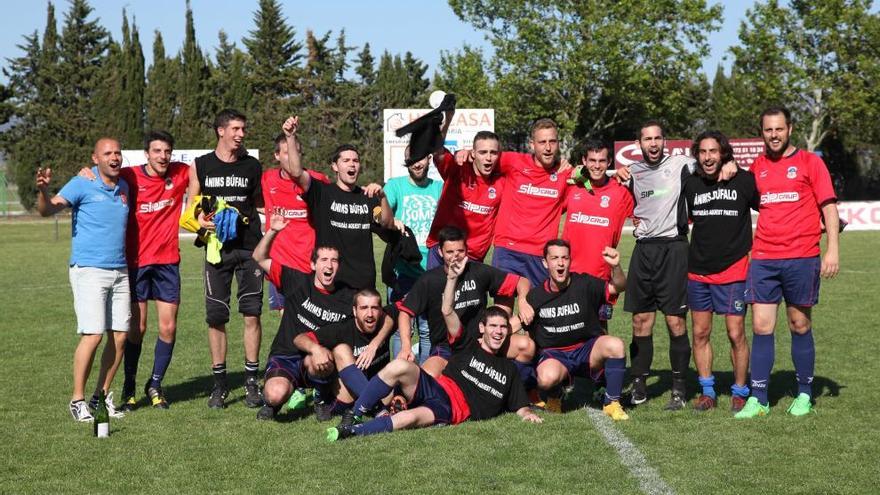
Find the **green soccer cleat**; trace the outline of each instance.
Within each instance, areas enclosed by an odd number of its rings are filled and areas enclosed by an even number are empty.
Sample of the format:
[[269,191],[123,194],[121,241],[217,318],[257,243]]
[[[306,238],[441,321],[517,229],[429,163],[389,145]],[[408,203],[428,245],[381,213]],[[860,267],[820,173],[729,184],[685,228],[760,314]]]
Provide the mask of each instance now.
[[287,403],[287,408],[291,411],[308,408],[313,399],[313,391],[300,388],[297,388],[290,397]]
[[800,393],[786,411],[791,415],[797,417],[806,415],[813,411],[812,407],[811,398],[807,393]]
[[744,407],[733,417],[736,419],[750,419],[761,416],[768,416],[770,413],[770,409],[769,405],[762,405],[756,397],[749,397]]

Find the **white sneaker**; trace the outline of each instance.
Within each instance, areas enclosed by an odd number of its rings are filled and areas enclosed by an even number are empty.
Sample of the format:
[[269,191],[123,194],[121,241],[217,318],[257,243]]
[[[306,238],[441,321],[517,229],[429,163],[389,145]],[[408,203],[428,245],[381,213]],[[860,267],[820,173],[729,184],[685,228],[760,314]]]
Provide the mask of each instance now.
[[105,400],[105,404],[108,410],[108,413],[111,418],[122,418],[126,415],[122,411],[118,411],[115,406],[112,399],[113,397],[113,391],[107,394]]
[[69,409],[72,416],[75,421],[80,422],[89,422],[93,421],[93,417],[88,407],[87,403],[83,400],[79,400],[77,401],[71,401],[69,404]]

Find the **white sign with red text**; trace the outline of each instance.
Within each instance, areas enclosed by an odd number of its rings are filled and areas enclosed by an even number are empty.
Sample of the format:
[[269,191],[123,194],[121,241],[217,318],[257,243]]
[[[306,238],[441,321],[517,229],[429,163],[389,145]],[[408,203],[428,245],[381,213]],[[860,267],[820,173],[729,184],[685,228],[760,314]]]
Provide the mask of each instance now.
[[846,230],[849,231],[863,230],[861,231],[874,230],[880,230],[880,201],[860,202],[855,201],[853,202],[842,202],[838,204],[840,218],[848,223]]
[[[764,150],[764,144],[762,138],[747,138],[743,139],[729,139],[733,152],[734,158],[739,166],[748,169],[754,161]],[[614,148],[615,164],[626,166],[643,160],[641,150],[637,143],[630,141],[615,141]],[[669,155],[691,155],[692,140],[666,140],[665,153]]]

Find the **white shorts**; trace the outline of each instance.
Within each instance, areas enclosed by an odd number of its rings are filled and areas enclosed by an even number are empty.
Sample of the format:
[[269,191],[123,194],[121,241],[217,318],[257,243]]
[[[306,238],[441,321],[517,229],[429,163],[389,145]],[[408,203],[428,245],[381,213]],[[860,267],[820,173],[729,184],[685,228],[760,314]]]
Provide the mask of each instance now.
[[69,275],[74,301],[74,307],[77,318],[77,333],[82,334],[103,334],[106,330],[119,331],[128,331],[131,313],[131,301],[128,268],[111,269],[88,267],[81,267],[74,265],[69,268]]

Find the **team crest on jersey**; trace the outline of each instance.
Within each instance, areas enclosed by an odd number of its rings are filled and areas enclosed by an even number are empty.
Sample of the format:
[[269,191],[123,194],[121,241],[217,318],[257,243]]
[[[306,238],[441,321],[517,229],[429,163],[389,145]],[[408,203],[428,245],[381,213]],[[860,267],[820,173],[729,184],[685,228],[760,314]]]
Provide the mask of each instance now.
[[488,190],[488,198],[491,199],[495,199],[497,195],[497,192],[495,188],[494,187],[490,187]]
[[604,208],[608,208],[610,203],[610,197],[606,195],[602,195],[600,199],[600,207]]
[[668,167],[664,169],[662,173],[664,178],[668,178],[671,176],[672,172]]
[[787,173],[786,177],[789,179],[793,179],[797,177],[797,167],[793,166],[791,166],[787,169]]
[[550,180],[554,182],[556,182],[558,177],[556,173],[552,173],[550,176]]
[[172,179],[170,178],[166,178],[165,183],[165,190],[170,190],[172,189],[174,185]]

